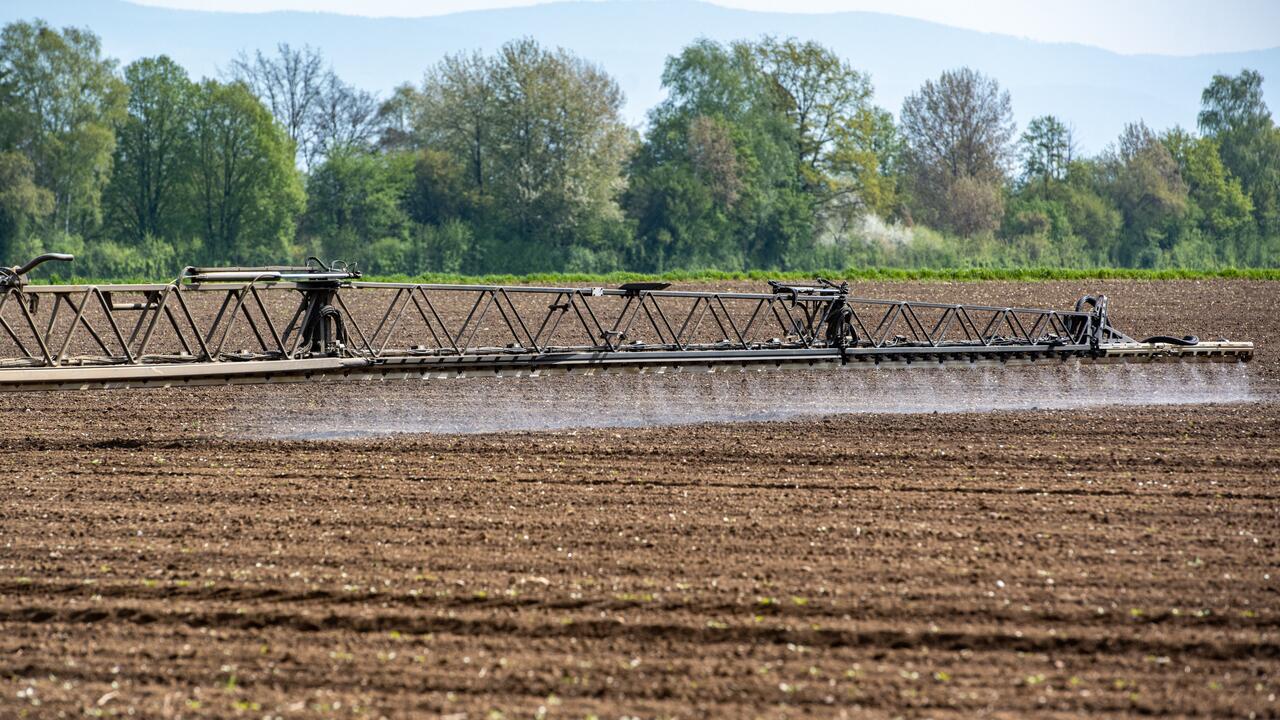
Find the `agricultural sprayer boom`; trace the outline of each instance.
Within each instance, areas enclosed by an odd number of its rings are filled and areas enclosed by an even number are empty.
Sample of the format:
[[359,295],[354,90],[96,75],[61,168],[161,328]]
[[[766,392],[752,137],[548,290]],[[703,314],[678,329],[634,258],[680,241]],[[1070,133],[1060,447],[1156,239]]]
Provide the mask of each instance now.
[[72,256],[49,254],[20,267],[0,269],[0,390],[136,387],[363,378],[429,378],[474,375],[531,375],[553,372],[591,373],[618,370],[653,372],[788,367],[837,367],[1082,361],[1249,360],[1253,343],[1158,337],[1138,342],[1110,325],[1105,296],[1085,296],[1070,310],[983,306],[850,297],[847,285],[820,280],[810,286],[771,282],[768,293],[673,291],[664,283],[628,283],[614,289],[364,282],[355,269],[311,260],[304,266],[189,268],[168,284],[32,285],[25,275],[45,260],[70,261]]

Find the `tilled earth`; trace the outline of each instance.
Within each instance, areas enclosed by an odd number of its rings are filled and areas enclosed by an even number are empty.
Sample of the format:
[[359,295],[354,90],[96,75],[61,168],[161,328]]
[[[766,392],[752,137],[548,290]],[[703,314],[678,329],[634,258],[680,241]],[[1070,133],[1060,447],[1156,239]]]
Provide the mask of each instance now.
[[[421,386],[413,383],[61,393],[0,397],[0,543],[0,717],[101,716],[677,717],[1134,715],[1280,716],[1280,487],[1280,360],[1268,349],[1280,341],[1276,282],[872,284],[858,294],[1010,304],[1068,304],[1087,289],[1111,295],[1116,325],[1132,333],[1183,332],[1256,341],[1249,402],[976,413],[852,414],[774,422],[469,434],[405,434],[338,442],[261,440],[263,417],[280,424],[380,394],[403,397]],[[572,397],[589,416],[592,400]]]

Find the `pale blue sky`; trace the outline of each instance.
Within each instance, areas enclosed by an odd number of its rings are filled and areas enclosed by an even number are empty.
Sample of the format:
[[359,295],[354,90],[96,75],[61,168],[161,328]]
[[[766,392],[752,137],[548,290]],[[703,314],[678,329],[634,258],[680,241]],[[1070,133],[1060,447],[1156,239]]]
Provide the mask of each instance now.
[[[949,25],[1052,42],[1074,42],[1098,46],[1121,53],[1152,53],[1180,55],[1251,50],[1280,46],[1280,0],[807,0],[713,0],[716,4],[752,10],[794,12],[874,11],[925,19]],[[131,0],[143,4],[191,9],[245,12],[277,10],[308,10],[372,16],[427,16],[469,10],[536,4],[550,0]]]

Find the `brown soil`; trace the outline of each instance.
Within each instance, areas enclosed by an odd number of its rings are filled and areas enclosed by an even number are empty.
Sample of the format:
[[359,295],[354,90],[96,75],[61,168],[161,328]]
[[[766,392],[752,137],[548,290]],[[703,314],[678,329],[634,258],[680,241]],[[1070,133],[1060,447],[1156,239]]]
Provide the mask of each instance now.
[[676,717],[1134,715],[1280,716],[1280,488],[1280,401],[1278,284],[1218,281],[1197,283],[879,284],[857,289],[862,295],[1065,306],[1086,289],[1110,294],[1116,324],[1135,335],[1160,332],[1254,340],[1260,353],[1248,371],[1257,401],[1233,404],[951,414],[845,415],[778,422],[459,435],[408,435],[352,441],[273,441],[245,437],[245,418],[293,417],[416,391],[412,383],[2,395],[0,435],[0,718],[128,714],[145,717],[247,716]]

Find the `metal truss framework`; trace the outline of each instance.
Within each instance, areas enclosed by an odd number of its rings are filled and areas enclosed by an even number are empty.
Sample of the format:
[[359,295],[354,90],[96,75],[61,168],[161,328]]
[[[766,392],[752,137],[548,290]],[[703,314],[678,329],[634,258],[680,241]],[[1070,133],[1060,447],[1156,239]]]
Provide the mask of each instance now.
[[187,269],[173,284],[28,286],[22,277],[31,266],[0,271],[0,390],[232,383],[363,377],[432,377],[474,374],[528,374],[623,369],[656,372],[686,369],[1062,360],[1250,359],[1253,344],[1159,337],[1139,343],[1109,325],[1106,297],[1085,296],[1073,311],[851,298],[847,286],[824,282],[807,287],[772,283],[768,293],[678,291],[659,283],[633,283],[612,289],[362,282],[356,272],[316,264],[305,267]]

